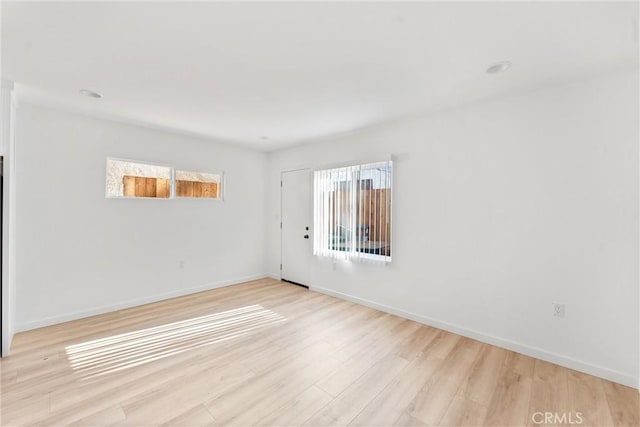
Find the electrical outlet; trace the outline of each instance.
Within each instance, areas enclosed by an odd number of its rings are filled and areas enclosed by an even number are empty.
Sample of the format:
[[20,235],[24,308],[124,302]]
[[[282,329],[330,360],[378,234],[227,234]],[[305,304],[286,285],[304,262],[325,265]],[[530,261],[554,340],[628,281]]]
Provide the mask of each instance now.
[[185,265],[185,261],[184,260],[180,260],[179,263],[179,267],[180,269],[184,269]]
[[553,303],[553,312],[554,316],[559,317],[565,317],[565,304],[561,303]]

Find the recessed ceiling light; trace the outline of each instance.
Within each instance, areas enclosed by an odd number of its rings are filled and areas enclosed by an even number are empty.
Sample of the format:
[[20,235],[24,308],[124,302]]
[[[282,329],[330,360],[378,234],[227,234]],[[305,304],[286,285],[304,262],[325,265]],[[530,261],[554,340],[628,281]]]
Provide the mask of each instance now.
[[265,140],[269,140],[269,137],[265,136],[260,136],[260,139]]
[[486,71],[488,74],[496,74],[504,72],[508,70],[512,65],[512,63],[508,61],[502,61],[494,64],[489,67]]
[[97,92],[91,90],[85,89],[81,89],[80,92],[81,94],[91,98],[95,98],[100,99],[98,98],[103,98],[103,95]]

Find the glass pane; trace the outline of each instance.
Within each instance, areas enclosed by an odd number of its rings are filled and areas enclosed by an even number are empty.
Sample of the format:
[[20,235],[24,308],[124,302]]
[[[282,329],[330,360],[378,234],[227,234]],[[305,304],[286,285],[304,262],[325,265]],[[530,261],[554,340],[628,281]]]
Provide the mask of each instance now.
[[352,213],[351,192],[352,180],[350,168],[341,168],[339,169],[331,170],[329,203],[329,223],[331,234],[329,243],[332,250],[350,252],[352,243],[352,229],[351,225]]
[[176,197],[201,198],[222,199],[222,175],[213,173],[205,173],[188,171],[176,170],[175,175],[176,184],[175,193]]
[[107,159],[106,172],[106,197],[113,197],[163,198],[169,198],[171,194],[170,189],[172,168],[171,167],[113,159]]
[[390,162],[374,164],[363,165],[357,175],[357,180],[355,186],[357,191],[355,200],[356,206],[356,251],[376,255],[391,256],[391,181],[392,167]]

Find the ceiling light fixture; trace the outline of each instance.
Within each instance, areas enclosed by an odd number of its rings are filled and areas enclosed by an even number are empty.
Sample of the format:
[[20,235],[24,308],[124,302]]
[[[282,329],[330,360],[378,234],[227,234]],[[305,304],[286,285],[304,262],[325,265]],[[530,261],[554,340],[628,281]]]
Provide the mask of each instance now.
[[494,64],[487,68],[486,72],[489,74],[496,74],[504,72],[508,70],[512,65],[512,63],[508,61],[502,61]]
[[269,137],[265,136],[260,136],[260,139],[265,140],[269,140]]
[[80,92],[83,95],[92,98],[96,98],[98,99],[103,98],[103,95],[97,92],[91,90],[85,89],[81,89]]

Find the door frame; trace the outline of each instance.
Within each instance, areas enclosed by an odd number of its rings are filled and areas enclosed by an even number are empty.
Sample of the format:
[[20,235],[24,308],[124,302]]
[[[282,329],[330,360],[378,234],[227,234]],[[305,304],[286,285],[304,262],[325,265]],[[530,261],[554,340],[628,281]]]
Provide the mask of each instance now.
[[17,101],[12,81],[2,79],[0,90],[0,152],[3,157],[2,202],[2,234],[1,243],[2,247],[1,264],[1,292],[2,296],[0,314],[2,318],[1,349],[0,353],[2,357],[8,356],[15,331],[15,292],[16,288],[15,275],[15,220],[16,216],[15,205],[15,184],[16,164],[15,143],[16,133]]
[[[310,167],[298,167],[298,168],[283,170],[280,171],[280,244],[280,263],[279,276],[280,280],[284,280],[282,276],[283,266],[284,245],[283,232],[283,214],[284,210],[283,201],[283,174],[292,172],[307,171],[309,172],[308,186],[309,192],[309,211],[311,214],[311,218],[309,218],[309,236],[310,243],[313,249],[314,241],[313,207],[314,202],[313,187],[313,175],[314,169]],[[309,288],[311,287],[311,277],[309,277],[309,283],[305,284],[292,283]]]

